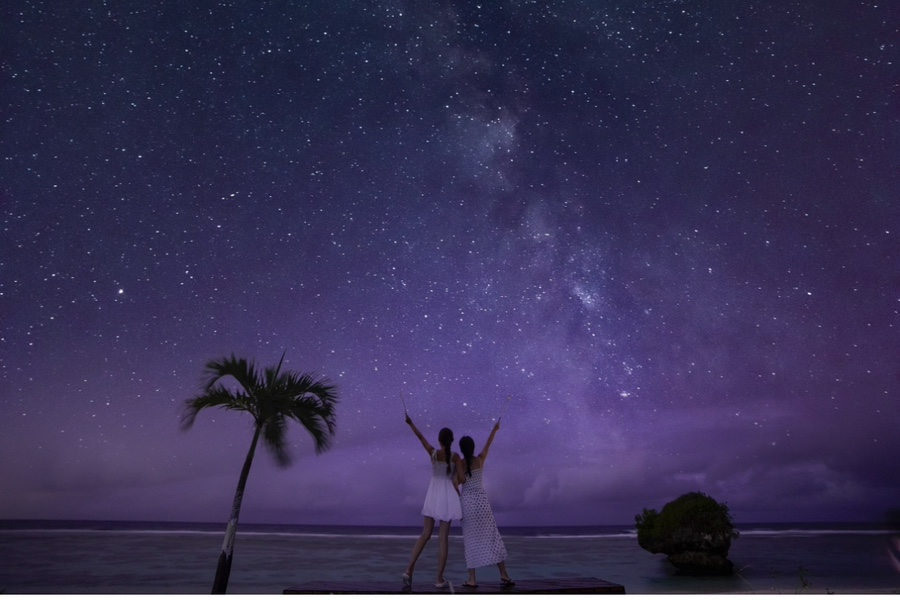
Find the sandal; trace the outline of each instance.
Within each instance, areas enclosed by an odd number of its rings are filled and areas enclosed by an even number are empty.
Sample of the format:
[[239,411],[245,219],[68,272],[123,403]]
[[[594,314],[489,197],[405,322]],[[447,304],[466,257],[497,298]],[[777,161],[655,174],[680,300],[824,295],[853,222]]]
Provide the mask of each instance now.
[[506,588],[515,586],[515,582],[510,578],[506,578],[506,579],[501,578],[501,587]]
[[477,583],[473,584],[472,584],[467,581],[462,584],[463,587],[466,588],[470,589],[474,589],[478,587]]
[[408,588],[412,586],[412,576],[405,572],[402,575],[402,580],[404,588]]
[[435,586],[436,588],[441,589],[445,588],[448,586],[448,582],[449,581],[445,580],[444,581],[437,583],[436,581]]

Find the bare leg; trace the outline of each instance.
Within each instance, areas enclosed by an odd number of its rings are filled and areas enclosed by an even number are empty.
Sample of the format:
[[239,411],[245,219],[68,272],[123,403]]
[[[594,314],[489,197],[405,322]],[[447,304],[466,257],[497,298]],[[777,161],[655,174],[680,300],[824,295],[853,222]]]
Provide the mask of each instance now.
[[468,578],[466,583],[471,586],[473,586],[477,585],[476,574],[476,569],[468,569]]
[[511,578],[510,578],[506,569],[505,561],[502,561],[497,564],[498,568],[500,574],[501,582],[506,583],[511,583]]
[[438,569],[436,583],[444,583],[444,572],[448,558],[449,546],[449,533],[451,523],[448,521],[440,521],[439,530],[439,542]]
[[416,563],[425,546],[432,536],[434,524],[434,519],[430,517],[424,517],[423,531],[415,543],[412,552],[410,562],[405,574],[411,579],[413,574]]

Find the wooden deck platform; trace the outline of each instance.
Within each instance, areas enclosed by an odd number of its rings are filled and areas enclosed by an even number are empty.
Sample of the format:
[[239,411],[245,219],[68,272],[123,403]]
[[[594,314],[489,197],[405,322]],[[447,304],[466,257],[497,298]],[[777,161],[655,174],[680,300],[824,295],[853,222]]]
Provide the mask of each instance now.
[[[461,582],[452,584],[452,593],[461,594],[591,594],[625,594],[624,586],[596,578],[580,578],[517,580],[513,587],[501,587],[499,582],[480,583],[476,589],[465,588]],[[283,594],[397,594],[401,593],[424,594],[451,594],[451,587],[437,589],[431,581],[423,582],[414,582],[411,588],[404,588],[401,582],[352,582],[310,581],[284,590]]]

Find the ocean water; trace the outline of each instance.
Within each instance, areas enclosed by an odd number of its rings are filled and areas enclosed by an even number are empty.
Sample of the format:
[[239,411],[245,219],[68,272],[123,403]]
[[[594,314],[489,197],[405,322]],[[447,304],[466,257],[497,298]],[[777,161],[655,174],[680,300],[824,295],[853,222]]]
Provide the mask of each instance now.
[[[734,541],[729,557],[735,564],[735,576],[700,578],[676,575],[663,556],[650,554],[638,546],[635,531],[630,527],[528,528],[500,528],[509,554],[507,566],[514,579],[562,577],[595,577],[624,585],[628,594],[705,593],[818,593],[864,591],[900,594],[900,532],[883,526],[854,524],[740,525],[741,537]],[[103,594],[108,593],[175,594],[209,593],[224,533],[224,525],[167,523],[0,521],[0,592],[8,594]],[[357,527],[283,526],[240,524],[228,592],[235,594],[281,594],[286,588],[314,580],[399,582],[419,529],[411,527]],[[460,528],[452,528],[447,576],[455,584],[466,579]],[[415,578],[418,583],[434,580],[437,549],[436,535],[418,562]],[[479,581],[495,581],[499,577],[494,567],[478,571]]]

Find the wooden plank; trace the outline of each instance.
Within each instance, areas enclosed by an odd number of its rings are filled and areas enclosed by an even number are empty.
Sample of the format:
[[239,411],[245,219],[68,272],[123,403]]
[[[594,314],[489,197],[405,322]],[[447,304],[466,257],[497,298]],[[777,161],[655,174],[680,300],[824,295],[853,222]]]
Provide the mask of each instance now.
[[[597,578],[581,578],[521,580],[511,587],[503,587],[498,583],[481,583],[474,589],[464,587],[461,583],[452,585],[452,592],[459,594],[526,594],[530,593],[537,594],[625,594],[624,586]],[[409,593],[418,594],[451,593],[450,586],[438,590],[432,582],[422,583],[415,582],[411,588],[403,588],[402,582],[360,582],[310,581],[284,590],[283,594],[386,594]]]

